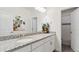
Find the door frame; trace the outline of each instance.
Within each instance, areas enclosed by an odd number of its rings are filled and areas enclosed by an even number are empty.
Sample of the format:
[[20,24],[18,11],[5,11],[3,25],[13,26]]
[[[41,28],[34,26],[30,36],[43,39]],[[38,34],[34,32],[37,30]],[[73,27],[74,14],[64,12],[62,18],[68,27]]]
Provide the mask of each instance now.
[[36,20],[36,33],[37,31],[37,17],[35,16],[36,17],[32,17],[32,33],[34,33],[33,30],[33,20]]

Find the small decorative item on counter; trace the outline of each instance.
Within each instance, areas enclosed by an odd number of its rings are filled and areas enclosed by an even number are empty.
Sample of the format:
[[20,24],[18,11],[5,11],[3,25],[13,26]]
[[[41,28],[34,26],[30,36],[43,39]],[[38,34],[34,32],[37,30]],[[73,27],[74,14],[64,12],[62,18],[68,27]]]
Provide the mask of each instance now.
[[43,32],[45,33],[49,33],[49,24],[47,23],[45,24],[43,24],[42,29]]

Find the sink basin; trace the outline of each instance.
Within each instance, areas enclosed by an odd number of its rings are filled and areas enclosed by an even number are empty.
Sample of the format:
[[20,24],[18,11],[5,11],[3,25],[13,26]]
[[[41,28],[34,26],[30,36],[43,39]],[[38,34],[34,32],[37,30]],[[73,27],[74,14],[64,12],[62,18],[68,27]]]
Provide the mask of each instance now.
[[16,42],[20,43],[24,43],[32,40],[34,39],[28,38],[24,38],[26,39],[21,39]]

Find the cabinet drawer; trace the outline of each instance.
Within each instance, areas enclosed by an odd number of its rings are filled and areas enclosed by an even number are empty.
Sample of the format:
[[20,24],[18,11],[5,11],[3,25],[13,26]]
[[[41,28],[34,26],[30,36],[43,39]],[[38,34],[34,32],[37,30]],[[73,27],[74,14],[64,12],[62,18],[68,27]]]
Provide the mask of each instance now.
[[32,50],[42,45],[46,42],[50,40],[50,37],[46,37],[48,38],[45,38],[39,41],[32,44]]

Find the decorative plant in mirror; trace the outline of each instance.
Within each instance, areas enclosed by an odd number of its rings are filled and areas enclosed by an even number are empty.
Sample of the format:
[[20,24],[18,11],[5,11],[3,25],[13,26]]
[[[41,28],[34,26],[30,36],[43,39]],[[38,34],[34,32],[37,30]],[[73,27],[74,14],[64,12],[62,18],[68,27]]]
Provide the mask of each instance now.
[[42,31],[45,33],[49,33],[49,24],[47,23],[45,24],[43,24],[42,27]]
[[21,21],[21,16],[16,16],[13,21],[13,31],[17,31],[22,29],[21,26],[24,25],[25,25],[25,23],[22,19]]

